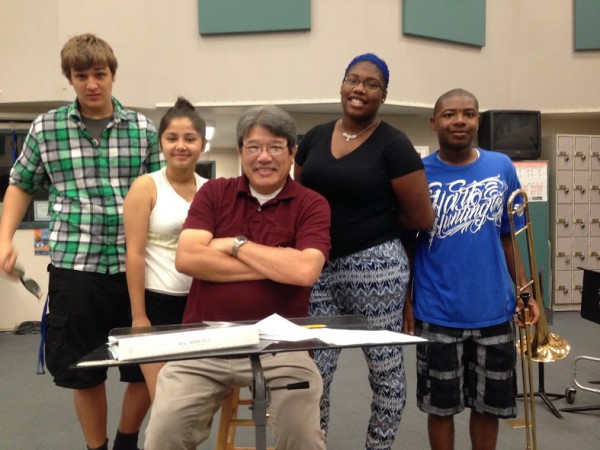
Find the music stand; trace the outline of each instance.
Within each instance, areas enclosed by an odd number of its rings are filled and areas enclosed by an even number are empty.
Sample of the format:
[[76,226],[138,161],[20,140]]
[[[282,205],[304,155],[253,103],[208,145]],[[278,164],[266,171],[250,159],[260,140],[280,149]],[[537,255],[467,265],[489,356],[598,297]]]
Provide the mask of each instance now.
[[[169,361],[224,356],[246,356],[250,359],[253,375],[252,404],[255,427],[256,450],[266,450],[267,409],[271,390],[303,388],[290,385],[273,387],[267,386],[260,360],[260,355],[297,351],[311,351],[319,349],[342,348],[389,345],[399,345],[414,344],[425,340],[419,337],[405,335],[403,342],[354,342],[346,344],[329,344],[317,339],[290,342],[284,341],[273,341],[261,339],[259,344],[255,346],[167,355],[156,357],[149,357],[132,360],[120,361],[109,351],[106,344],[102,345],[69,367],[73,369],[83,369],[95,367],[107,367],[139,363]],[[361,316],[334,316],[290,319],[293,323],[303,326],[320,325],[318,327],[375,331],[368,324],[365,318]],[[131,334],[147,332],[151,330],[157,332],[168,330],[184,330],[187,325],[163,325],[141,329],[125,328],[117,330]],[[241,324],[254,322],[236,322]]]
[[[600,272],[579,267],[584,271],[581,310],[581,314],[582,318],[589,320],[600,325]],[[576,387],[586,391],[600,394],[600,389],[592,388],[581,384],[576,380],[577,368],[577,362],[584,360],[600,363],[600,358],[588,356],[579,356],[574,360],[572,383],[566,390],[566,395],[567,402],[571,404],[575,402]],[[594,405],[576,407],[569,407],[560,409],[560,411],[567,412],[582,412],[600,410],[600,404]],[[600,384],[600,381],[589,381],[590,384]]]

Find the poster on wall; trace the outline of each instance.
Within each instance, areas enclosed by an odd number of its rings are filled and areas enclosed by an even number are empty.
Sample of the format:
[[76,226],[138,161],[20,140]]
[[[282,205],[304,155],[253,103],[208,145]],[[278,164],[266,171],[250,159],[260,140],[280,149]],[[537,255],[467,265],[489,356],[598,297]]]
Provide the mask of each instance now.
[[49,241],[48,237],[49,231],[48,229],[34,229],[34,255],[49,255]]
[[526,191],[529,201],[534,202],[548,202],[548,161],[513,161],[518,177],[523,189]]

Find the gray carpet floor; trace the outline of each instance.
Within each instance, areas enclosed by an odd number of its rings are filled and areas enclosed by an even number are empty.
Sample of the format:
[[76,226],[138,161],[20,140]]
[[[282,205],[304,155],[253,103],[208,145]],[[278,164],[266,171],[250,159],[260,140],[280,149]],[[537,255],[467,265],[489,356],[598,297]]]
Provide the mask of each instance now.
[[[0,450],[45,450],[86,449],[72,405],[72,395],[70,391],[55,387],[49,375],[36,375],[37,353],[40,335],[16,335],[12,333],[0,333]],[[332,420],[328,441],[329,450],[350,450],[363,448],[365,430],[369,415],[370,391],[368,386],[366,365],[359,349],[343,350],[333,389],[332,405]],[[538,448],[548,450],[571,449],[600,450],[600,411],[580,413],[563,413],[563,420],[556,418],[541,400],[536,399]],[[545,365],[545,390],[549,393],[563,394],[572,381],[574,358],[580,355],[600,356],[600,325],[583,319],[576,312],[563,312],[554,314],[554,322],[550,329],[570,341],[572,349],[568,357],[558,362]],[[415,347],[405,347],[409,394],[402,422],[393,449],[428,449],[426,417],[415,405]],[[110,370],[108,383],[109,399],[109,434],[112,440],[116,429],[123,390],[116,370]],[[501,421],[498,449],[525,449],[525,433],[523,429],[514,429]],[[456,416],[456,449],[470,449],[468,433],[468,411]],[[590,380],[600,380],[600,363],[584,363],[577,363],[577,381],[586,384]],[[600,395],[578,389],[573,406],[600,404]],[[238,445],[253,445],[252,429],[242,429],[239,433]],[[213,432],[210,440],[199,448],[207,450],[215,448]],[[570,406],[565,399],[556,399],[553,403],[559,408]],[[587,385],[600,389],[600,385]],[[518,403],[522,414],[522,402]]]

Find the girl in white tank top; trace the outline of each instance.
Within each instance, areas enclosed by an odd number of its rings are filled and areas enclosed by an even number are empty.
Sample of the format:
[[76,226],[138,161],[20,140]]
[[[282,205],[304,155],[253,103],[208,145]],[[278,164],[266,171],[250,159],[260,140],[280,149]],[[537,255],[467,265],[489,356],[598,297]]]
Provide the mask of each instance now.
[[[181,323],[185,302],[191,283],[191,278],[176,271],[175,266],[175,256],[178,238],[190,204],[195,194],[206,180],[195,173],[195,165],[206,145],[206,124],[185,98],[179,98],[173,107],[169,109],[160,122],[158,134],[166,166],[157,172],[140,176],[132,185],[124,204],[124,218],[127,254],[126,261],[126,271],[132,314],[132,327]],[[141,364],[151,397],[153,400],[158,372],[164,363]]]

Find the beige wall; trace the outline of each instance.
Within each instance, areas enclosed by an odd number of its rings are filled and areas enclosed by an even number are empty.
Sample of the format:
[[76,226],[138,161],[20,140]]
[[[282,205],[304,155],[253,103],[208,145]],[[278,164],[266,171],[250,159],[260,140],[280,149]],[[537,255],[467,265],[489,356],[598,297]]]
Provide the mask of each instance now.
[[312,31],[304,32],[202,37],[198,34],[197,1],[135,0],[104,0],[100,3],[87,0],[1,0],[0,15],[5,18],[0,29],[0,48],[4,70],[0,71],[0,103],[37,101],[70,100],[73,96],[67,82],[60,74],[58,55],[62,44],[71,35],[88,31],[94,32],[111,42],[120,62],[115,94],[130,106],[152,108],[158,103],[171,103],[179,93],[206,105],[252,104],[266,102],[289,103],[336,101],[342,71],[353,56],[366,51],[378,52],[390,65],[391,79],[388,100],[391,104],[431,106],[439,94],[451,88],[461,86],[478,94],[482,109],[499,108],[538,109],[544,111],[599,111],[600,83],[596,82],[600,67],[597,52],[573,52],[573,2],[565,0],[507,0],[487,2],[487,46],[480,48],[403,36],[401,29],[401,1],[381,0],[332,0],[312,2]]

